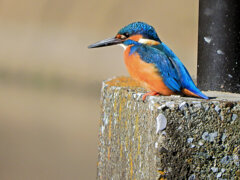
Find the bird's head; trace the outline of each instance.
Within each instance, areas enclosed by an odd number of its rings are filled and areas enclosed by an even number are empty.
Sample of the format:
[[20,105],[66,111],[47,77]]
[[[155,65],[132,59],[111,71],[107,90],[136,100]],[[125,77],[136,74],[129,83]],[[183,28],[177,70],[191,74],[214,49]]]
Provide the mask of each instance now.
[[119,44],[125,46],[132,44],[134,42],[151,45],[156,45],[161,43],[161,41],[158,36],[154,28],[151,26],[143,22],[135,22],[126,26],[119,31],[115,37],[103,40],[89,46],[89,48],[94,48],[108,46]]

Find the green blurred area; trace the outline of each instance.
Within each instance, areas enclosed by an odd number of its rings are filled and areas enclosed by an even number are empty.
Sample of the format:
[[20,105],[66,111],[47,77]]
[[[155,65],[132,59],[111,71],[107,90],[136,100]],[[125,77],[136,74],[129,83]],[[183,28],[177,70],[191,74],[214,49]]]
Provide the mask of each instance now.
[[134,21],[145,21],[155,27],[162,41],[169,45],[184,63],[192,75],[196,75],[197,37],[197,17],[198,1],[188,0],[154,0],[150,1],[138,0],[117,0],[93,1],[73,0],[43,0],[39,1],[33,0],[0,0],[0,120],[0,140],[1,144],[0,153],[0,180],[17,179],[95,179],[97,163],[97,146],[98,124],[100,117],[100,95],[101,81],[113,76],[127,75],[123,60],[123,50],[119,47],[113,47],[97,49],[87,49],[88,45],[102,39],[114,36],[120,28]]

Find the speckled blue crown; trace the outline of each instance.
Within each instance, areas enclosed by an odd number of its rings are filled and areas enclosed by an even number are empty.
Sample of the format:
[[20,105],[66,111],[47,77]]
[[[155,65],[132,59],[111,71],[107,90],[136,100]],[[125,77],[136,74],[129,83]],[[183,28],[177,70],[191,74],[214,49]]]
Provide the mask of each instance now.
[[130,37],[131,36],[134,35],[139,34],[143,35],[144,38],[151,39],[156,41],[161,42],[154,28],[151,26],[143,22],[135,22],[133,23],[132,23],[126,26],[119,31],[118,34],[124,34],[128,33]]

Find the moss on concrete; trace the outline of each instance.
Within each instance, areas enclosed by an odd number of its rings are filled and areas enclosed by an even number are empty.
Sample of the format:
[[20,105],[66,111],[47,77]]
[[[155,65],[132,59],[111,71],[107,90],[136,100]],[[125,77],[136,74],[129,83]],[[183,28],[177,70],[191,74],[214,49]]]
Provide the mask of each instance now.
[[166,97],[162,96],[148,97],[145,103],[140,99],[145,91],[140,86],[130,78],[122,77],[110,80],[103,83],[101,100],[102,106],[102,110],[100,123],[99,146],[98,179],[186,179],[237,179],[240,175],[240,95],[228,93],[208,92],[206,94],[214,94],[218,98],[211,100],[206,100],[175,96]]

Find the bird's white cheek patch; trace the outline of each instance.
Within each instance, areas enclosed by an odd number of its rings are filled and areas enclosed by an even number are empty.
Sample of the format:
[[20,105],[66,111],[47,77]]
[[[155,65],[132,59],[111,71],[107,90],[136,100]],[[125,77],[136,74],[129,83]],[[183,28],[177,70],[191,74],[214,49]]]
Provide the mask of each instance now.
[[138,42],[143,44],[152,45],[156,45],[161,44],[159,42],[154,40],[141,38],[141,40],[140,38]]
[[127,47],[127,46],[123,44],[119,44],[120,46],[124,48],[124,51]]

